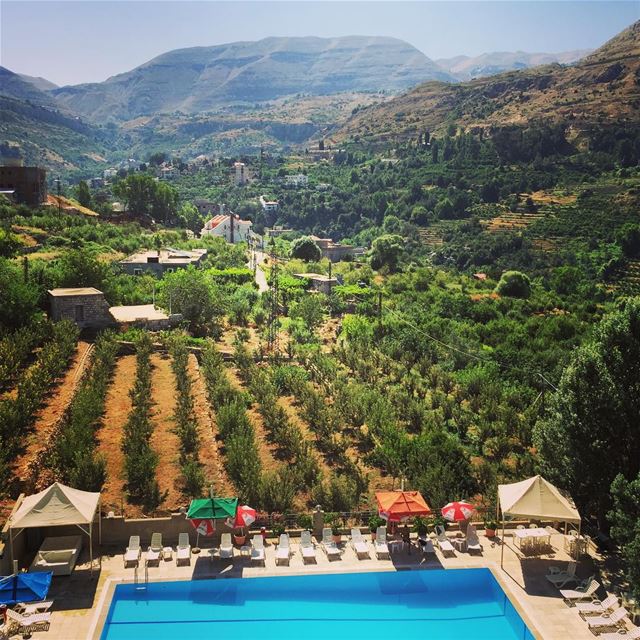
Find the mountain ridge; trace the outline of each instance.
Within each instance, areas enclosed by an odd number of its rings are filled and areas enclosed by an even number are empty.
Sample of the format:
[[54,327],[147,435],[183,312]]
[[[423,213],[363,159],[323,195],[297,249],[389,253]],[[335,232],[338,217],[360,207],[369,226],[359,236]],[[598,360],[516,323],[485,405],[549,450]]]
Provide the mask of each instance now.
[[593,49],[581,49],[556,53],[545,53],[541,52],[533,53],[521,51],[510,52],[506,51],[487,52],[476,56],[466,56],[462,55],[448,58],[437,59],[433,61],[460,81],[464,81],[514,70],[519,70],[541,65],[557,63],[562,64],[571,64],[593,52]]
[[303,37],[299,38],[267,38],[254,42],[246,41],[208,47],[191,47],[166,52],[127,72],[110,77],[104,82],[61,87],[50,92],[56,99],[67,107],[95,121],[111,117],[123,120],[145,115],[178,111],[189,114],[205,112],[234,103],[260,103],[290,95],[305,94],[324,95],[349,91],[401,91],[428,79],[452,81],[452,77],[412,45],[394,38],[371,36],[350,36],[334,38]]
[[385,142],[412,138],[425,130],[442,131],[451,123],[466,130],[527,126],[535,120],[545,125],[559,124],[564,126],[569,135],[580,136],[583,130],[605,128],[610,125],[630,125],[640,123],[640,21],[637,21],[573,66],[548,65],[510,72],[457,84],[428,82],[382,104],[360,110],[339,129],[330,133],[333,141]]

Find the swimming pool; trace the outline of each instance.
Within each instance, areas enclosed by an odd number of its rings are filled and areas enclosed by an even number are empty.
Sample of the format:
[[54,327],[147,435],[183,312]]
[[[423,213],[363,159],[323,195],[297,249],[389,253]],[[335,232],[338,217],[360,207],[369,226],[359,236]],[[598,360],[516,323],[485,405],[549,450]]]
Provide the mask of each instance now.
[[334,634],[348,638],[388,637],[425,638],[440,640],[470,637],[506,640],[535,640],[533,635],[522,620],[490,571],[486,569],[461,569],[457,570],[425,570],[251,578],[242,578],[150,583],[144,591],[130,584],[116,586],[101,640],[146,639],[159,640],[181,638],[223,637],[235,640],[282,640],[286,638],[303,638],[307,640],[326,640]]

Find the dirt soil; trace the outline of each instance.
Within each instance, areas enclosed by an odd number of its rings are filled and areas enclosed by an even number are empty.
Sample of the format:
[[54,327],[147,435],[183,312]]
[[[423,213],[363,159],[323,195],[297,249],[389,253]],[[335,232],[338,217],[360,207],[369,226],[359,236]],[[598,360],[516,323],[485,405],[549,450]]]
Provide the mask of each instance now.
[[17,459],[14,466],[14,477],[18,480],[19,490],[30,493],[44,488],[50,484],[48,476],[40,468],[39,462],[42,458],[42,454],[50,445],[50,438],[56,424],[70,404],[82,375],[90,361],[90,343],[83,341],[79,341],[69,366],[64,375],[55,381],[42,407],[36,414],[34,426],[25,440],[25,450]]
[[161,510],[173,511],[181,506],[186,506],[188,501],[183,497],[180,487],[181,475],[179,464],[179,458],[180,440],[174,431],[175,425],[173,417],[176,405],[177,389],[169,355],[155,353],[150,357],[153,369],[152,378],[152,398],[153,406],[151,419],[154,429],[151,439],[151,446],[159,454],[159,461],[156,470],[156,476],[162,493],[167,492],[167,496],[160,506]]
[[139,517],[143,514],[138,506],[125,504],[126,494],[124,487],[125,480],[124,469],[124,455],[121,448],[124,427],[132,407],[129,391],[132,387],[136,377],[136,355],[125,355],[117,360],[112,381],[105,402],[105,413],[100,430],[97,435],[98,443],[98,452],[106,457],[107,463],[107,478],[102,490],[102,504],[105,512],[113,511],[117,514],[125,513],[126,517]]
[[194,354],[190,354],[188,371],[192,381],[192,391],[200,441],[199,452],[199,459],[203,467],[204,474],[207,484],[213,483],[214,490],[217,495],[233,496],[237,493],[226,472],[224,458],[221,452],[217,438],[218,434],[217,426],[211,412],[207,397],[205,384],[201,375],[198,361]]

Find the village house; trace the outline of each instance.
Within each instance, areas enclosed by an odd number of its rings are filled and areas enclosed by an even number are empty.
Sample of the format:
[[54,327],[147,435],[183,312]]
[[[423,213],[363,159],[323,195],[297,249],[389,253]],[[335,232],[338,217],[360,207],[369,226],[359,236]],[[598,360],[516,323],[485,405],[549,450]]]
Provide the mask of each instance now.
[[200,237],[211,236],[224,238],[228,243],[248,242],[251,235],[252,222],[248,220],[243,220],[236,214],[230,213],[228,214],[219,214],[213,217],[206,222],[200,233]]
[[297,174],[293,175],[289,175],[285,176],[285,186],[290,187],[297,188],[304,187],[308,186],[308,176],[304,174]]
[[160,276],[167,272],[170,272],[193,265],[197,267],[202,263],[207,253],[207,249],[181,250],[169,248],[158,250],[145,250],[132,255],[119,262],[120,265],[125,272],[131,275],[140,275],[147,272]]
[[242,186],[246,184],[249,180],[249,173],[247,168],[245,164],[241,162],[234,162],[234,182],[236,186]]
[[45,202],[47,198],[46,169],[38,167],[24,167],[20,158],[3,158],[0,168],[0,191],[11,197],[15,203],[37,206]]
[[80,328],[103,328],[110,325],[113,321],[109,313],[109,306],[102,292],[92,287],[84,287],[80,288],[56,288],[48,291],[49,299],[50,316],[52,321],[68,320],[72,321]]
[[329,295],[333,286],[339,284],[338,278],[330,277],[322,274],[310,273],[299,273],[294,275],[295,278],[306,280],[308,281],[310,289],[324,294]]
[[279,202],[276,200],[269,200],[262,194],[259,199],[262,209],[265,213],[268,212],[277,212],[279,207]]
[[356,250],[353,246],[337,243],[329,238],[320,238],[314,235],[309,237],[319,246],[323,258],[327,258],[332,262],[337,262],[346,258],[351,258],[356,254]]

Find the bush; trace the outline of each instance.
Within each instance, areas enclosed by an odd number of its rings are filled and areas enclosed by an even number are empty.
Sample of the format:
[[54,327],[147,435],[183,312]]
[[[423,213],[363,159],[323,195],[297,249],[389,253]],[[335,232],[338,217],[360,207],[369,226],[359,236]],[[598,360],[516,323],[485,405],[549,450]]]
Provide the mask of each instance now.
[[531,294],[531,282],[528,276],[518,271],[505,271],[502,275],[496,287],[496,293],[502,296],[521,298],[528,298]]

